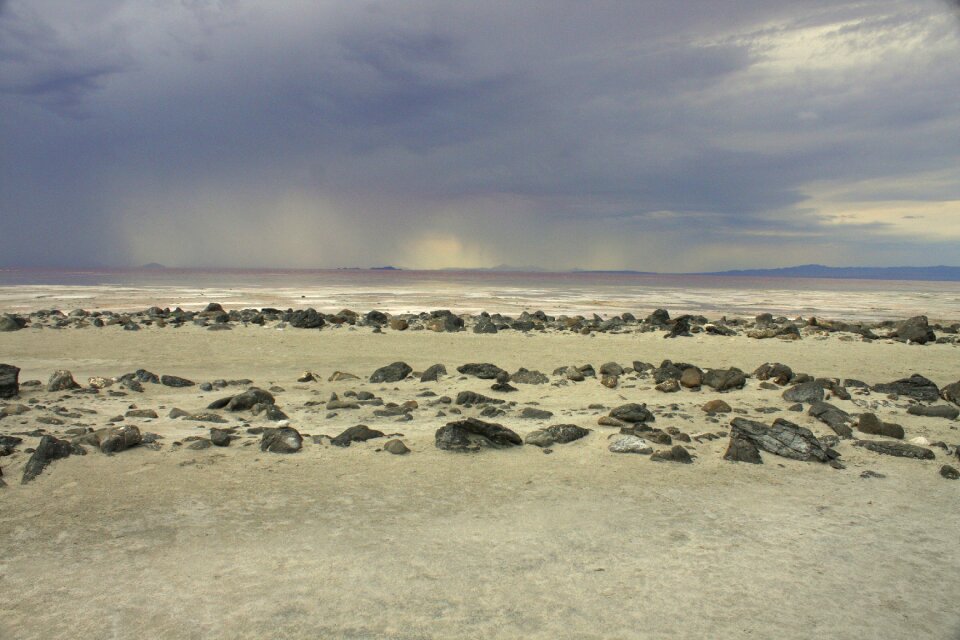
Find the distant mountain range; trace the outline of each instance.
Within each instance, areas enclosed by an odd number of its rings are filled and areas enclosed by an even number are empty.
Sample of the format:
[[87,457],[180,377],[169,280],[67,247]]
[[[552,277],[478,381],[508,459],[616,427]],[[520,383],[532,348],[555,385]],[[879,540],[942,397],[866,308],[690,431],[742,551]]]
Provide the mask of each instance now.
[[832,267],[815,264],[810,264],[791,267],[767,269],[733,270],[705,273],[701,275],[785,277],[898,280],[945,281],[960,281],[960,267],[944,266],[916,267]]

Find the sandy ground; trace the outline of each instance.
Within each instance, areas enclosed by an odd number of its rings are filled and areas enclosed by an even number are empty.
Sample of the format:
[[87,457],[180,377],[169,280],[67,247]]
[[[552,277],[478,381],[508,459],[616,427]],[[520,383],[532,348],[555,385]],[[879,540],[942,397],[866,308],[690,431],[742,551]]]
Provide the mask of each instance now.
[[[176,450],[169,442],[187,435],[205,435],[207,426],[162,418],[130,421],[165,437],[162,450],[133,449],[110,457],[96,452],[54,462],[34,483],[19,485],[26,453],[0,458],[9,487],[0,490],[0,638],[671,638],[960,638],[960,484],[939,477],[940,465],[951,462],[940,448],[933,462],[883,457],[841,442],[845,471],[765,455],[761,466],[723,462],[726,439],[694,445],[695,464],[654,463],[644,456],[610,454],[605,448],[614,429],[597,426],[592,403],[648,402],[659,416],[656,427],[676,426],[687,433],[722,430],[727,423],[709,424],[699,406],[717,396],[765,423],[780,415],[825,435],[830,430],[803,414],[785,412],[788,403],[751,380],[744,391],[660,394],[648,380],[627,379],[614,391],[593,380],[561,387],[523,385],[509,400],[537,402],[557,415],[549,421],[520,420],[515,411],[496,420],[522,434],[551,423],[570,422],[595,429],[590,436],[545,455],[536,446],[459,455],[435,450],[432,432],[446,422],[419,392],[489,391],[490,382],[453,376],[426,385],[412,379],[389,385],[349,382],[297,384],[300,371],[348,371],[364,377],[383,364],[405,359],[416,371],[441,361],[451,373],[462,363],[488,361],[512,371],[521,366],[550,373],[557,365],[671,359],[708,367],[737,366],[749,372],[765,361],[780,361],[806,373],[883,382],[919,371],[941,385],[960,379],[960,348],[953,345],[912,346],[809,338],[794,343],[708,336],[663,341],[660,335],[485,335],[245,328],[215,333],[191,328],[28,330],[0,335],[0,361],[22,367],[21,380],[46,379],[54,369],[69,368],[80,382],[142,368],[201,381],[247,377],[260,386],[281,385],[277,401],[303,433],[335,435],[355,423],[402,434],[413,453],[400,457],[377,451],[382,439],[342,448],[307,441],[302,452],[287,456],[260,452],[252,435],[224,449]],[[224,394],[148,385],[145,393],[116,398],[24,390],[21,400],[98,411],[73,422],[97,427],[132,404],[165,414],[174,406],[194,412]],[[350,389],[372,391],[387,401],[420,400],[412,423],[374,417],[368,407],[325,419],[326,409],[304,405]],[[959,443],[958,422],[905,415],[904,405],[875,394],[853,400],[876,401],[879,416],[903,424],[909,437]],[[0,434],[34,429],[37,409],[0,421]],[[866,468],[886,474],[884,479],[862,479]],[[853,413],[865,410],[852,402],[834,402]],[[774,415],[755,412],[766,405],[784,410]],[[244,414],[252,427],[268,424]]]

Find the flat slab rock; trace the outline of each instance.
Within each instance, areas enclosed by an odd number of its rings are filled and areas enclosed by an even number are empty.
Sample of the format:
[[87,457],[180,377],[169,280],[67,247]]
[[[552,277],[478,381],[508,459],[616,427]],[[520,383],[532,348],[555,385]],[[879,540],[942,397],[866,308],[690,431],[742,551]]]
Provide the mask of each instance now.
[[448,423],[435,432],[435,444],[437,448],[442,450],[466,452],[478,450],[482,447],[503,448],[522,445],[523,441],[518,434],[500,424],[486,422],[475,418],[466,419]]
[[837,456],[825,448],[811,431],[778,417],[771,426],[743,418],[734,418],[731,422],[731,436],[745,439],[753,443],[758,449],[795,460],[827,462]]
[[936,459],[933,451],[924,447],[907,443],[900,442],[873,440],[856,440],[853,445],[862,447],[880,454],[901,457],[920,459]]
[[538,429],[528,434],[525,439],[525,444],[541,447],[548,447],[554,444],[565,444],[582,438],[589,434],[591,430],[570,424],[557,424],[542,429]]

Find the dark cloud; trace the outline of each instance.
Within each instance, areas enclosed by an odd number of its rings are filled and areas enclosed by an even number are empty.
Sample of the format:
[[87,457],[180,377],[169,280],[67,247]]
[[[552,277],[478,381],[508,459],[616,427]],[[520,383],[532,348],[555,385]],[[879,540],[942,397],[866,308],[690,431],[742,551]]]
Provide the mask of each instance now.
[[585,6],[580,2],[472,4],[423,1],[322,6],[304,1],[275,6],[246,1],[151,3],[0,0],[0,212],[4,220],[0,262],[31,264],[139,263],[326,266],[391,262],[414,266],[538,263],[548,267],[655,268],[682,255],[691,268],[719,268],[793,262],[859,262],[883,246],[893,260],[960,262],[960,236],[951,247],[942,234],[960,227],[960,175],[947,169],[960,165],[960,37],[952,11],[941,0],[860,2],[660,1]]

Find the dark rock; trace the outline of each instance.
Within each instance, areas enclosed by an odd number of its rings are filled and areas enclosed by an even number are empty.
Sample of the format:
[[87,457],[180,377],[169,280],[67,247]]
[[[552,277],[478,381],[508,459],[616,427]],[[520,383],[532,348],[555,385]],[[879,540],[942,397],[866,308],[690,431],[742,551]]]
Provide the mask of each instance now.
[[211,409],[224,408],[228,411],[234,412],[252,409],[256,404],[274,404],[275,400],[273,395],[267,391],[256,387],[252,387],[242,393],[234,396],[229,399],[225,405],[217,406],[222,401],[217,401],[207,406]]
[[269,451],[275,453],[295,453],[301,449],[303,440],[301,435],[296,429],[289,427],[284,427],[280,428],[263,429],[260,447],[261,451]]
[[456,368],[461,374],[474,376],[481,379],[496,379],[504,370],[490,363],[469,363]]
[[943,465],[940,469],[939,473],[943,477],[947,479],[954,480],[960,479],[960,471],[953,467],[949,465]]
[[536,419],[541,420],[553,417],[553,413],[549,411],[532,407],[524,407],[520,413],[520,417],[526,419]]
[[570,424],[559,424],[536,430],[528,434],[525,439],[525,444],[541,447],[549,447],[555,444],[565,444],[582,438],[589,434],[591,430]]
[[99,430],[89,435],[96,438],[96,444],[103,453],[117,453],[140,444],[142,437],[139,428],[133,425],[126,425],[124,426],[108,428]]
[[858,428],[861,432],[873,435],[879,435],[899,439],[903,439],[905,434],[902,426],[894,423],[888,423],[881,421],[874,413],[865,413],[860,416],[858,424]]
[[447,375],[447,371],[445,365],[441,364],[434,364],[426,369],[422,374],[420,380],[422,382],[438,381],[440,377]]
[[19,394],[19,382],[18,378],[20,370],[18,367],[7,364],[0,364],[0,398],[5,399],[15,397]]
[[456,422],[451,422],[437,430],[435,436],[435,444],[438,449],[452,451],[476,451],[482,446],[488,446],[498,448],[522,445],[522,440],[516,433],[500,424],[490,423],[473,418],[467,418]]
[[754,464],[761,464],[763,462],[757,447],[750,439],[738,436],[731,436],[729,443],[728,448],[723,457],[727,461],[742,462]]
[[474,326],[473,332],[477,334],[493,334],[498,333],[498,328],[490,319],[481,317]]
[[8,314],[0,314],[0,332],[11,332],[21,330],[25,325],[25,321],[21,322],[21,319],[15,316]]
[[179,388],[193,386],[196,384],[192,381],[181,377],[169,375],[163,375],[160,379],[160,383],[165,386]]
[[703,377],[703,384],[717,391],[726,391],[743,388],[746,382],[746,377],[743,371],[737,368],[731,368],[727,369],[711,369],[706,372]]
[[679,384],[685,388],[696,389],[702,386],[704,378],[703,373],[698,367],[690,367],[685,369],[684,369],[679,380]]
[[664,309],[656,309],[645,319],[645,323],[655,326],[662,327],[668,326],[670,322],[670,317],[668,311]]
[[831,427],[836,434],[841,438],[851,438],[853,434],[852,430],[849,425],[853,422],[852,417],[846,412],[826,402],[819,402],[811,405],[808,414]]
[[66,440],[61,440],[49,435],[43,435],[39,443],[24,468],[22,483],[25,484],[37,477],[52,461],[67,457],[75,452],[74,446]]
[[671,449],[658,451],[652,454],[650,458],[653,461],[657,461],[676,462],[686,464],[692,463],[693,461],[687,449],[680,445],[674,445]]
[[158,414],[154,410],[150,409],[132,409],[125,412],[125,417],[130,418],[148,418],[153,419],[158,418]]
[[818,383],[813,381],[797,384],[785,390],[782,395],[784,399],[790,402],[796,402],[812,404],[822,402],[825,396],[824,388]]
[[599,371],[601,375],[619,376],[623,375],[624,371],[622,366],[615,362],[608,362],[601,365]]
[[81,387],[74,379],[70,371],[66,370],[56,370],[51,376],[47,385],[47,391],[52,392],[76,389]]
[[218,414],[211,412],[200,412],[192,414],[188,414],[183,417],[187,420],[202,422],[221,423],[225,423],[228,421]]
[[214,446],[223,447],[229,446],[232,439],[232,434],[230,429],[210,428],[210,441]]
[[807,429],[779,418],[769,427],[761,423],[741,418],[734,418],[731,422],[731,436],[743,438],[750,441],[761,450],[785,457],[802,461],[815,460],[822,462],[828,461],[831,457],[814,434]]
[[949,402],[960,405],[960,381],[946,385],[940,392],[940,397]]
[[395,455],[403,455],[409,453],[410,449],[405,444],[402,440],[396,439],[392,439],[384,444],[383,449],[388,452]]
[[914,374],[907,378],[900,379],[893,382],[874,385],[871,390],[880,393],[891,394],[895,394],[899,396],[907,396],[923,402],[935,402],[939,396],[939,390],[933,382],[921,375]]
[[190,443],[186,448],[190,450],[201,450],[209,448],[212,446],[211,440],[204,438],[198,438]]
[[321,314],[311,307],[306,309],[298,310],[294,311],[287,316],[285,320],[289,325],[295,328],[308,329],[318,329],[325,325],[325,321]]
[[949,405],[912,405],[907,409],[908,414],[927,417],[932,417],[943,418],[951,420],[956,419],[960,414],[960,409]]
[[864,470],[860,475],[861,478],[868,479],[872,478],[881,479],[886,478],[886,475],[881,473],[870,470]]
[[916,316],[901,322],[897,326],[895,331],[889,335],[903,341],[921,344],[931,343],[936,341],[936,336],[930,327],[926,316]]
[[642,423],[655,420],[654,415],[647,409],[645,404],[628,403],[617,407],[611,410],[609,416],[620,421],[630,423]]
[[413,370],[409,365],[402,361],[398,361],[378,369],[370,376],[370,383],[389,383],[401,381],[411,374]]
[[472,404],[470,405],[493,404],[503,404],[505,401],[501,399],[491,398],[476,392],[468,391],[462,391],[456,397],[455,404],[459,405]]
[[732,409],[728,403],[721,399],[715,399],[707,402],[701,407],[703,411],[710,414],[721,413],[728,413],[732,411]]
[[128,374],[121,377],[121,380],[125,378],[131,378],[143,383],[160,384],[160,378],[155,374],[144,369],[138,369],[132,374]]
[[378,430],[371,429],[365,425],[361,424],[348,428],[330,441],[332,445],[340,447],[348,447],[353,442],[362,442],[370,439],[384,437],[384,433]]
[[865,440],[855,440],[854,445],[885,455],[921,459],[934,459],[935,455],[930,449],[902,442]]
[[510,376],[510,381],[519,384],[531,384],[535,385],[540,384],[544,384],[549,382],[549,377],[541,372],[536,370],[528,370],[522,367]]
[[664,338],[691,337],[692,335],[690,331],[691,327],[691,316],[687,315],[682,315],[674,320],[671,325],[670,329],[667,334],[664,335]]
[[792,369],[788,366],[780,363],[765,363],[759,367],[753,372],[753,376],[759,380],[769,380],[782,386],[786,384],[792,379],[793,375]]

